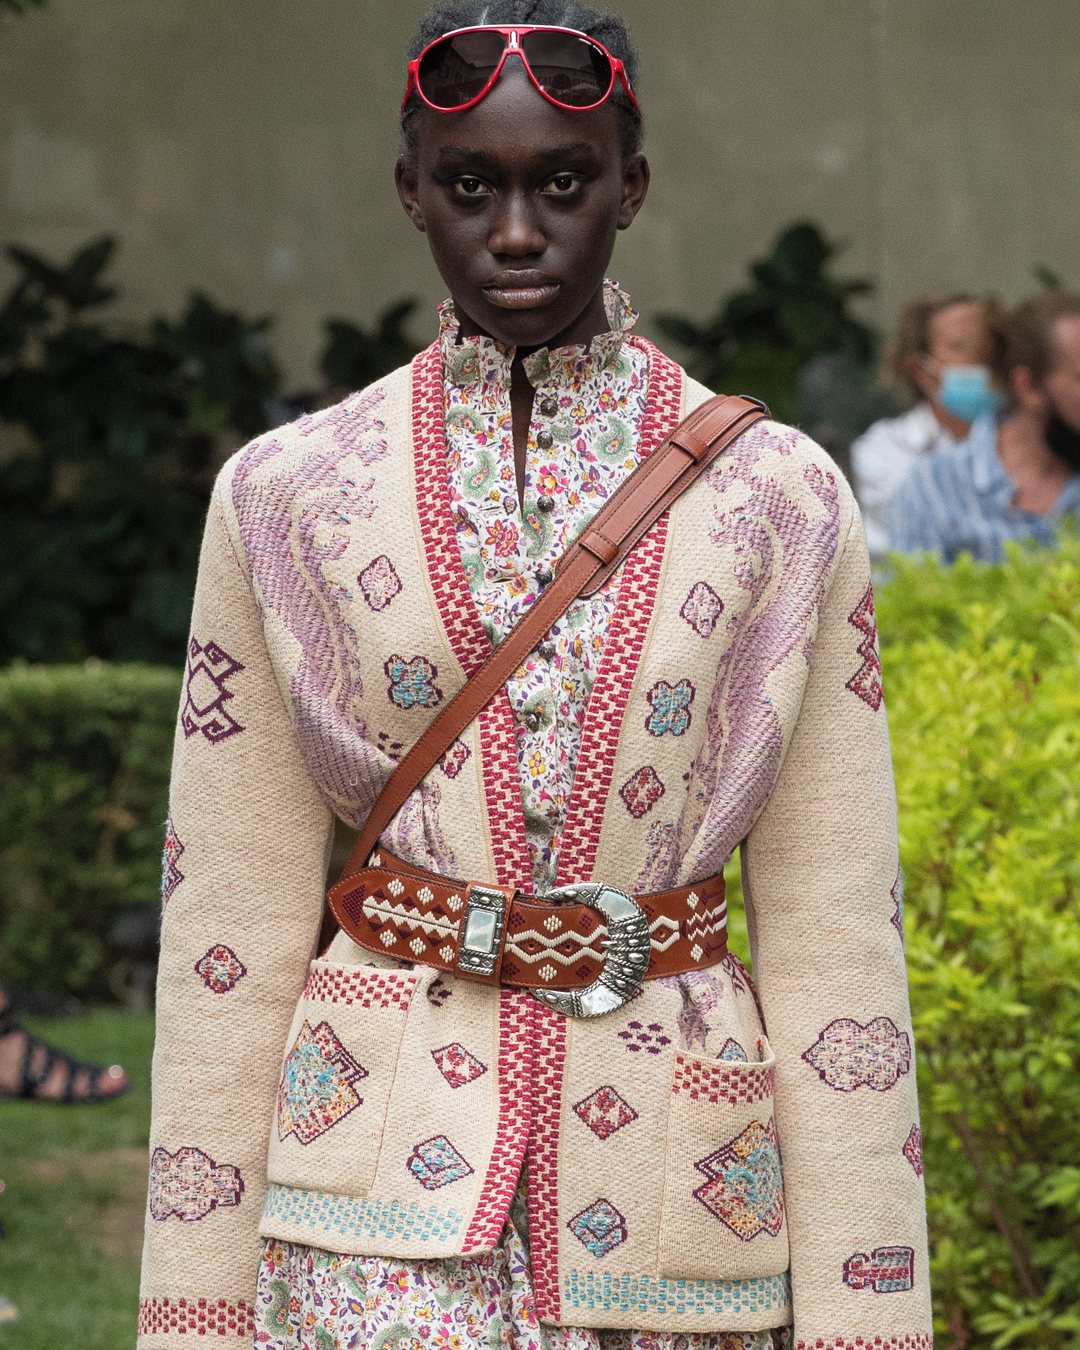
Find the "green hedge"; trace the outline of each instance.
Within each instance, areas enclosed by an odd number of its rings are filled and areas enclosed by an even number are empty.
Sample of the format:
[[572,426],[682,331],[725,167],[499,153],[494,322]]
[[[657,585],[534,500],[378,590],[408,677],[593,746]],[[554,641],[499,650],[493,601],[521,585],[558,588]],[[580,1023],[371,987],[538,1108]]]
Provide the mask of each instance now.
[[181,675],[170,668],[90,663],[78,666],[14,667],[0,671],[0,979],[93,998],[117,997],[131,978],[131,943],[116,942],[115,926],[120,915],[154,903],[160,891],[160,862],[172,741]]
[[1072,1347],[1080,1327],[1080,545],[1067,537],[1059,553],[1015,550],[1001,567],[900,561],[895,579],[879,590],[879,623],[899,801],[908,955],[918,1050],[937,1326],[955,1347]]

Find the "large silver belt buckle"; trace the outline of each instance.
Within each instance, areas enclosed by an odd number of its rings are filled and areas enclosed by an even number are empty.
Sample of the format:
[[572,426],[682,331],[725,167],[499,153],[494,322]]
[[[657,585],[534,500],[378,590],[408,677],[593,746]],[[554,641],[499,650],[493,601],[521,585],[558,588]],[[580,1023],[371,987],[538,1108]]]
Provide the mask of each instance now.
[[618,1009],[639,991],[649,966],[651,951],[651,936],[647,917],[639,905],[630,895],[602,883],[593,882],[558,888],[545,897],[549,902],[582,903],[599,912],[606,920],[608,936],[604,945],[605,963],[597,980],[586,989],[578,991],[531,989],[535,998],[562,1015],[584,1018],[600,1016]]

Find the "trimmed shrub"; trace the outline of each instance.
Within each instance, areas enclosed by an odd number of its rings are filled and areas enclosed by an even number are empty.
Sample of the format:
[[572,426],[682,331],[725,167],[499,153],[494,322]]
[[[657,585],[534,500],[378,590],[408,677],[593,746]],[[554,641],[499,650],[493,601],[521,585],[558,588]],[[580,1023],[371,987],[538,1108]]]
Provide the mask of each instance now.
[[899,801],[908,957],[918,1050],[936,1318],[943,1344],[958,1347],[1071,1347],[1080,1328],[1080,640],[1080,543],[1068,537],[1059,552],[1013,549],[1001,566],[897,560],[895,577],[878,591],[879,623]]
[[152,977],[153,923],[141,938],[139,932],[160,891],[160,864],[172,743],[181,678],[180,672],[165,668],[89,663],[80,666],[14,667],[0,671],[0,979],[95,999],[144,996],[148,976],[137,960],[149,946]]

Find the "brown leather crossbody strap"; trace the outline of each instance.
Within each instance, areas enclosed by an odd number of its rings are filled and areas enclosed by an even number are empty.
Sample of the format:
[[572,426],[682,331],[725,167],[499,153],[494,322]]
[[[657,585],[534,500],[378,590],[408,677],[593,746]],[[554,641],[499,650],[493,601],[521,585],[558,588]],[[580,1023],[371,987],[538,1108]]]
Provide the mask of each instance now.
[[718,396],[699,406],[643,461],[594,517],[558,561],[553,581],[465,684],[435,718],[390,774],[350,855],[342,875],[347,878],[363,868],[387,825],[452,743],[466,729],[576,599],[594,594],[672,502],[701,475],[711,462],[748,427],[769,413],[760,401],[738,396]]

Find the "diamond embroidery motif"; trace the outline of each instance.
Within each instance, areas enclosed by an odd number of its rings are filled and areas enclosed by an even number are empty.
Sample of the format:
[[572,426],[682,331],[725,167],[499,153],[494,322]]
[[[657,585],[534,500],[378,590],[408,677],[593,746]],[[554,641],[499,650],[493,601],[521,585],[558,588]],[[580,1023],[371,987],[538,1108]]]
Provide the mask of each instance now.
[[878,648],[875,610],[872,586],[868,587],[862,599],[854,611],[849,615],[848,622],[864,635],[856,650],[863,664],[847,682],[845,687],[857,695],[875,712],[879,709],[883,700],[882,669]]
[[606,1140],[617,1131],[638,1118],[638,1114],[612,1086],[602,1086],[572,1107],[574,1111],[599,1139]]
[[594,1257],[602,1258],[624,1242],[627,1236],[626,1220],[608,1199],[600,1198],[568,1221],[567,1226],[570,1230]]
[[390,656],[384,664],[384,671],[389,680],[388,695],[394,705],[404,710],[435,707],[443,698],[442,690],[434,683],[438,673],[437,667],[420,655],[408,659],[396,654]]
[[723,609],[723,602],[711,586],[704,582],[698,582],[691,589],[680,611],[680,615],[701,638],[709,638],[715,629],[717,620]]
[[647,764],[634,773],[619,790],[619,794],[633,819],[640,819],[648,813],[664,794],[666,790],[655,770]]
[[189,641],[184,700],[180,721],[186,739],[201,732],[209,744],[217,744],[244,729],[227,710],[227,704],[233,700],[234,694],[228,687],[229,679],[244,670],[244,666],[236,661],[215,642],[210,640],[204,647],[193,637]]
[[184,876],[179,867],[179,861],[185,850],[176,832],[170,811],[167,817],[162,862],[161,903],[163,912],[176,888],[183,882]]
[[293,1133],[300,1144],[307,1145],[331,1128],[363,1102],[354,1089],[354,1084],[368,1076],[367,1071],[346,1050],[329,1024],[324,1021],[313,1028],[305,1021],[284,1065],[278,1096],[278,1136],[283,1141]]
[[744,1048],[732,1038],[728,1038],[721,1049],[718,1058],[727,1061],[748,1062],[748,1056]]
[[406,1162],[407,1168],[426,1190],[435,1190],[473,1174],[473,1169],[444,1135],[437,1135],[416,1145]]
[[396,897],[404,891],[404,884],[399,879],[395,878],[387,883],[387,889],[392,896]]
[[385,609],[403,588],[401,581],[388,556],[380,555],[358,574],[357,580],[365,600],[371,609],[376,612]]
[[916,1124],[912,1126],[911,1130],[902,1150],[903,1154],[914,1170],[917,1176],[922,1176],[924,1171],[923,1162],[923,1147],[920,1127]]
[[452,1089],[457,1089],[473,1082],[488,1071],[488,1067],[468,1051],[459,1043],[453,1043],[431,1051],[432,1057],[440,1072]]
[[470,748],[460,740],[455,740],[439,760],[439,766],[447,778],[455,779],[459,774],[472,753]]
[[783,1224],[784,1208],[780,1159],[774,1123],[771,1118],[767,1124],[755,1120],[734,1139],[720,1149],[694,1164],[709,1179],[692,1193],[717,1219],[744,1241],[750,1241],[764,1232],[772,1236],[778,1235]]
[[201,977],[206,987],[216,994],[223,994],[232,990],[238,982],[247,972],[245,967],[230,947],[217,943],[209,949],[194,966],[195,973]]
[[538,969],[537,973],[544,981],[549,982],[556,977],[558,973],[555,967],[549,963],[546,963]]
[[690,725],[692,716],[689,710],[695,696],[694,686],[687,680],[683,679],[673,686],[664,680],[660,680],[648,691],[646,696],[652,710],[645,723],[646,730],[654,737],[660,737],[667,733],[677,737],[683,735]]

